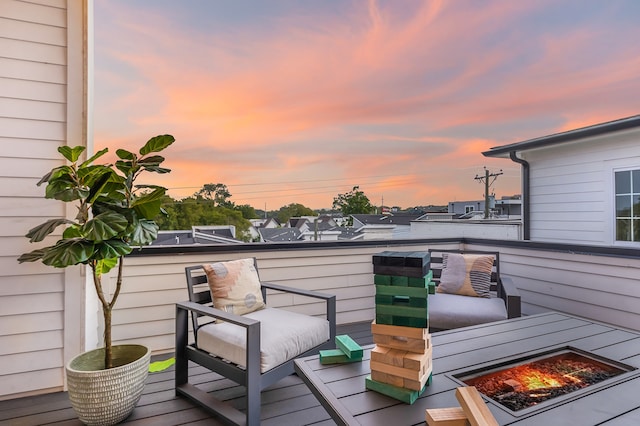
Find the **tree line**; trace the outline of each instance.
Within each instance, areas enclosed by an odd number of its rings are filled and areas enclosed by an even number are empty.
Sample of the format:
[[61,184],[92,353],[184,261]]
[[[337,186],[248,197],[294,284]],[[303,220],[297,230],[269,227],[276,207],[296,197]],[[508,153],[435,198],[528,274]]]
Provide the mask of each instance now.
[[[245,241],[251,241],[249,230],[251,224],[249,220],[265,217],[272,217],[282,224],[286,223],[291,217],[310,216],[317,216],[318,212],[299,203],[293,203],[281,207],[278,211],[266,212],[258,210],[248,204],[236,205],[231,199],[232,195],[226,185],[219,183],[210,183],[205,185],[191,196],[178,200],[166,195],[163,200],[163,206],[164,214],[156,220],[161,230],[182,230],[189,229],[193,226],[218,225],[233,225],[236,229],[236,238]],[[355,185],[352,190],[346,193],[337,195],[333,201],[333,212],[339,212],[346,217],[352,214],[362,214],[373,213],[375,209],[368,197]]]

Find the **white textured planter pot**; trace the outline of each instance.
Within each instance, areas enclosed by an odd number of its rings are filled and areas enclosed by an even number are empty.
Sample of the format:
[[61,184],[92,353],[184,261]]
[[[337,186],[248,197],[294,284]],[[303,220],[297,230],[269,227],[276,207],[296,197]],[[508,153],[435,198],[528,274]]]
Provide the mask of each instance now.
[[148,373],[150,358],[150,351],[147,347],[139,345],[118,345],[113,347],[114,368],[104,370],[104,348],[97,349],[78,355],[67,364],[66,369],[69,398],[74,409],[80,420],[87,425],[112,425],[120,422],[130,415],[141,396]]

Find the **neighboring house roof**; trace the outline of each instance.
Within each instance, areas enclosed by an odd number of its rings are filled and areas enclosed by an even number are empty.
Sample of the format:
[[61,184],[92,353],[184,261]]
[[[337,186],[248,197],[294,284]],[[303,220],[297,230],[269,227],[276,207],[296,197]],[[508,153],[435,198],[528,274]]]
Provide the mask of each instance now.
[[276,218],[269,218],[259,227],[262,228],[277,228],[281,226],[279,222]]
[[365,233],[362,229],[358,229],[345,227],[340,227],[336,229],[340,229],[341,233],[338,238],[340,240],[359,240],[364,238]]
[[258,231],[264,241],[278,242],[279,241],[296,241],[300,240],[301,233],[299,229],[295,228],[259,228]]
[[232,232],[230,228],[207,229],[205,228],[194,227],[194,231],[204,234],[220,236],[221,237],[234,238],[233,232]]
[[290,218],[289,221],[289,227],[294,228],[302,228],[309,221],[305,218]]
[[195,227],[191,230],[159,231],[158,237],[151,245],[155,246],[162,245],[181,245],[204,244],[218,243],[239,244],[243,242],[233,238],[233,232],[229,228],[209,229],[202,229]]
[[419,214],[355,214],[351,216],[356,220],[364,225],[381,225],[385,224],[400,225],[405,225],[410,226],[410,222],[417,219],[422,215]]
[[511,152],[525,151],[565,143],[572,142],[579,139],[600,135],[612,132],[631,129],[640,127],[640,115],[634,116],[607,122],[564,132],[536,138],[492,148],[488,151],[481,153],[487,157],[499,157],[508,158]]
[[186,231],[159,231],[157,239],[150,244],[154,246],[163,245],[169,245],[196,244],[197,242],[193,237],[191,231],[184,230]]

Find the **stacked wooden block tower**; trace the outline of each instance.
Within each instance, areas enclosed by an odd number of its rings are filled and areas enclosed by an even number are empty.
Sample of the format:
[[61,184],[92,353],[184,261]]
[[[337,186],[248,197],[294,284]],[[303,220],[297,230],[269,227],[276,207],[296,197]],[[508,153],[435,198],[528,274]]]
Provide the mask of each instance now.
[[366,388],[373,390],[407,403],[412,404],[430,383],[432,368],[432,355],[431,340],[428,328],[428,294],[435,292],[435,285],[432,281],[432,273],[430,269],[430,256],[428,252],[396,252],[386,251],[373,256],[374,281],[376,288],[375,305],[375,320],[372,324],[373,339],[376,346],[372,349],[370,363],[371,375],[366,378]]

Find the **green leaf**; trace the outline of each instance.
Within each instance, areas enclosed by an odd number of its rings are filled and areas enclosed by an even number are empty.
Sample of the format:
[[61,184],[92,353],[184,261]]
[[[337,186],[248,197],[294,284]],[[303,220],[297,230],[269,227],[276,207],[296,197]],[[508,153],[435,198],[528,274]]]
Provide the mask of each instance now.
[[140,150],[140,155],[146,155],[152,152],[159,152],[163,150],[172,144],[176,139],[171,135],[160,135],[150,139]]
[[78,187],[72,182],[65,181],[62,179],[58,179],[54,181],[50,181],[45,190],[45,198],[54,199],[67,202],[86,198],[89,194],[89,188]]
[[81,164],[80,167],[81,168],[87,167],[89,165],[94,161],[108,152],[108,148],[105,148],[97,152],[91,157]]
[[45,249],[38,249],[31,251],[32,252],[22,254],[18,259],[18,263],[31,262],[41,260],[45,252]]
[[47,265],[62,268],[69,266],[87,262],[91,257],[94,251],[94,244],[86,239],[78,238],[59,240],[55,246],[44,249],[45,252],[42,257],[42,262]]
[[43,240],[46,236],[52,233],[59,225],[73,223],[75,223],[71,221],[66,219],[60,218],[55,219],[51,219],[29,230],[25,236],[28,238],[31,243],[35,242],[39,242]]
[[96,271],[98,275],[102,275],[108,273],[111,269],[117,265],[118,261],[119,258],[107,258],[105,259],[101,259],[96,262]]
[[106,260],[120,257],[129,254],[132,250],[131,246],[125,242],[119,239],[111,239],[96,244],[94,258],[99,259]]
[[96,172],[96,176],[91,177],[96,179],[90,186],[90,191],[87,197],[87,202],[91,203],[100,195],[109,189],[106,186],[107,182],[109,182],[111,178],[114,173],[111,169],[105,169],[102,173]]
[[123,149],[119,149],[116,151],[116,155],[121,159],[133,161],[135,158],[136,160],[136,155],[133,153]]
[[173,365],[175,364],[175,357],[172,357],[165,360],[153,362],[149,364],[149,372],[152,373],[163,371],[169,368]]
[[117,235],[126,229],[129,223],[126,217],[118,213],[111,211],[107,211],[97,215],[85,223],[81,229],[81,233],[89,240],[99,242],[107,240]]
[[139,164],[143,166],[157,166],[165,160],[165,158],[159,155],[155,155],[153,156],[145,157],[139,160],[138,163]]
[[67,227],[63,233],[63,238],[67,239],[68,238],[82,238],[82,235],[80,231],[80,227],[75,225],[73,226]]
[[75,163],[86,148],[82,146],[71,147],[67,146],[62,146],[58,147],[58,151],[68,160],[73,163]]
[[163,186],[147,184],[138,184],[140,185],[135,185],[135,188],[138,189],[161,189],[166,191],[168,189],[164,187]]
[[154,241],[157,237],[158,233],[158,225],[153,221],[142,219],[135,223],[134,229],[131,235],[131,245],[136,246],[142,246],[147,245]]
[[118,169],[119,170],[126,176],[128,176],[136,172],[138,168],[133,166],[133,162],[129,161],[118,160],[115,164]]
[[41,183],[48,182],[53,173],[54,169],[45,174],[37,183],[36,185],[39,186],[43,184]]
[[147,166],[146,165],[145,170],[152,172],[155,172],[161,174],[168,173],[172,170],[171,169],[158,167],[154,166]]
[[48,181],[51,182],[58,180],[73,182],[73,178],[75,174],[74,168],[65,165],[52,169],[49,177]]
[[162,206],[163,198],[166,192],[165,188],[156,188],[152,192],[139,197],[131,205],[139,216],[143,217],[150,220],[155,218],[160,212]]
[[112,169],[106,166],[102,165],[91,165],[79,168],[77,172],[78,179],[84,184],[88,186],[92,185],[99,180],[105,175],[109,176],[113,173]]

